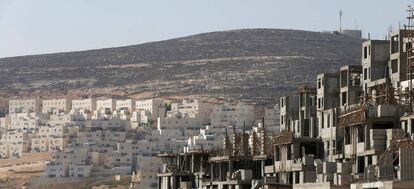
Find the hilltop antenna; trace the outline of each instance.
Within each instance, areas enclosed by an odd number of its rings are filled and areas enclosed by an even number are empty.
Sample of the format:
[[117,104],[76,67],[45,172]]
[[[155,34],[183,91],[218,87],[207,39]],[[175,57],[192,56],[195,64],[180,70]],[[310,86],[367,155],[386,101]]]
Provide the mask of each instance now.
[[408,9],[407,11],[409,15],[407,17],[407,21],[408,21],[407,25],[404,25],[404,29],[413,29],[414,12],[414,8],[410,5],[408,5]]
[[339,24],[339,32],[342,33],[342,18],[343,12],[341,9],[339,12],[339,19],[340,17]]
[[414,8],[410,5],[408,5],[408,11],[407,9],[408,14],[407,19],[407,25],[404,25],[404,29],[409,31],[403,36],[407,38],[406,46],[407,50],[407,68],[409,84],[408,88],[409,109],[411,113],[413,110],[413,104],[414,98],[413,89],[413,85],[412,80],[413,82],[414,66],[414,50],[412,45],[414,42],[414,32],[413,28],[414,28],[413,24],[414,16]]

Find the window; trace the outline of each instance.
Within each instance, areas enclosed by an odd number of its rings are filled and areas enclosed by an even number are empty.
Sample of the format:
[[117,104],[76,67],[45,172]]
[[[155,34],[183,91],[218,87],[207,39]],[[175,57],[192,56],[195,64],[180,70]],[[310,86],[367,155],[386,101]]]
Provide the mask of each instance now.
[[351,128],[347,127],[345,129],[345,144],[348,145],[346,144],[351,144],[351,135],[350,137],[351,134],[350,129]]
[[406,45],[405,52],[409,51],[412,47],[412,43],[410,42],[408,42],[404,45]]
[[318,98],[318,104],[317,102],[318,108],[319,110],[321,107],[321,98]]
[[330,141],[328,141],[326,142],[327,150],[327,155],[329,156],[330,155],[329,152],[331,147],[330,146]]
[[287,160],[291,160],[292,159],[291,144],[290,144],[286,146],[287,154],[286,152],[287,158]]
[[342,92],[342,96],[341,94],[342,98],[342,105],[345,105],[347,101],[347,92]]
[[368,51],[367,47],[364,47],[364,53],[363,51],[364,59],[366,59],[368,55]]
[[318,89],[320,89],[322,85],[322,82],[320,77],[318,80],[317,86],[318,84]]
[[358,142],[360,143],[365,141],[364,127],[362,126],[358,127],[358,131],[357,129],[358,135]]
[[324,105],[324,97],[322,97],[321,100],[321,106],[323,109]]
[[[322,130],[324,127],[324,116],[322,113],[320,123],[321,125]],[[319,120],[318,121],[319,123]]]
[[341,72],[340,79],[341,83],[341,87],[343,87],[347,86],[348,82],[348,74],[346,70],[342,70]]
[[397,73],[398,71],[398,59],[394,59],[392,60],[391,61],[391,72],[393,73]]
[[310,136],[310,124],[309,119],[305,119],[304,122],[304,136]]
[[331,127],[330,126],[330,114],[327,114],[327,119],[326,117],[327,123],[327,128]]
[[371,67],[369,67],[368,70],[368,78],[371,79]]
[[391,53],[395,53],[399,52],[399,35],[395,35],[397,36],[393,36],[391,39]]
[[364,79],[365,80],[367,80],[367,74],[368,76],[367,69],[366,67],[363,71]]
[[368,156],[368,165],[372,165],[372,156]]

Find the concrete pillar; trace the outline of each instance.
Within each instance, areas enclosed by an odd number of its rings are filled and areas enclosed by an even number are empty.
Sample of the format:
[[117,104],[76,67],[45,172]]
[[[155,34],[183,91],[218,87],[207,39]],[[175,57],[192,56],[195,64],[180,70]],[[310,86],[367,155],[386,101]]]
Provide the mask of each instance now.
[[211,165],[210,172],[210,186],[212,184],[214,176],[214,162],[211,162],[210,167]]
[[291,145],[292,159],[295,159],[301,157],[300,150],[300,144],[298,143],[294,143]]
[[372,129],[372,122],[370,122],[366,124],[364,128],[364,136],[365,134],[364,138],[365,140],[364,139],[365,144],[364,149],[367,150],[369,149],[370,145],[370,129]]
[[175,176],[171,176],[171,184],[172,182],[171,186],[172,184],[172,189],[176,189],[175,185],[176,187],[176,180]]
[[298,179],[297,176],[296,172],[292,172],[293,179],[291,180],[293,180],[293,184],[298,182],[296,181],[299,181],[299,177]]
[[158,177],[158,189],[161,189],[162,186],[161,185],[162,182],[161,181],[163,177]]
[[229,178],[231,178],[233,171],[233,162],[231,161],[229,161],[228,177]]
[[169,176],[167,176],[167,181],[168,185],[167,183],[167,189],[171,189],[172,184],[171,177]]
[[220,179],[218,180],[222,181],[222,177],[223,179],[222,174],[222,169],[221,162],[219,162],[219,167],[218,165],[219,169],[219,177]]
[[261,174],[263,180],[265,177],[265,160],[262,160],[261,163]]
[[194,165],[195,161],[195,157],[193,153],[191,156],[191,172],[194,173],[195,172]]

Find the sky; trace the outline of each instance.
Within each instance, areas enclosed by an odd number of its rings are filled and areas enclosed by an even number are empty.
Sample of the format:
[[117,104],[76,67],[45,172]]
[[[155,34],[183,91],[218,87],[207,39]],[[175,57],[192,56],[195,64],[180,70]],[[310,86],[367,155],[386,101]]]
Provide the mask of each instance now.
[[355,27],[362,30],[364,35],[370,34],[371,38],[383,39],[391,25],[395,28],[405,23],[407,5],[414,2],[406,0],[0,0],[0,58],[4,57],[105,48],[137,44],[191,35],[201,33],[236,29],[257,28],[294,29],[316,31],[330,31],[339,29],[339,10],[343,10],[343,28],[354,29]]

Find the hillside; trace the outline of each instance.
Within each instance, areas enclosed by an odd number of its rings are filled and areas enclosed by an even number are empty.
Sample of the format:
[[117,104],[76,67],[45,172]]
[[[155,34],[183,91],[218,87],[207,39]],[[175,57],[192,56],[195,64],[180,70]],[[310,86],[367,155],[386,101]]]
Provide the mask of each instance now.
[[169,40],[122,47],[83,51],[6,58],[0,59],[0,92],[3,96],[24,95],[88,95],[92,94],[147,97],[152,96],[179,96],[192,95],[273,100],[282,95],[293,91],[304,82],[313,84],[317,73],[337,71],[341,65],[350,64],[358,64],[360,60],[360,50],[361,40],[335,34],[292,30],[270,29],[248,29],[206,33]]

